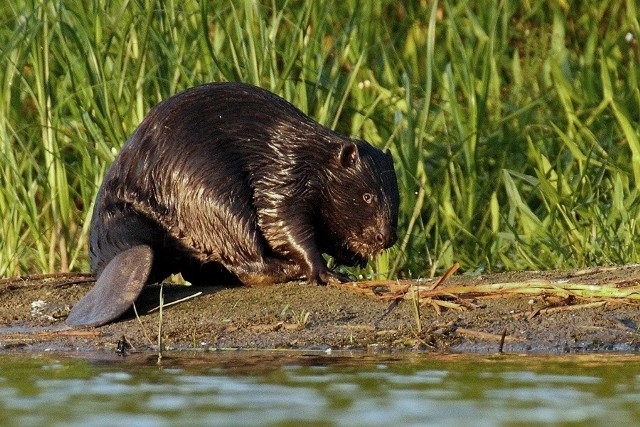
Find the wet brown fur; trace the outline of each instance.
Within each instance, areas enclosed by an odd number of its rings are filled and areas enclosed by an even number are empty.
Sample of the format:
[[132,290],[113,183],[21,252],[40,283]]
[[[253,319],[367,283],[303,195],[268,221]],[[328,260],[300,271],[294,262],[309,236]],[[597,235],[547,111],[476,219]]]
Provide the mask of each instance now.
[[395,243],[398,211],[398,190],[391,156],[362,141],[346,138],[318,124],[283,99],[263,89],[241,83],[215,83],[195,87],[162,102],[152,109],[126,143],[110,168],[98,193],[90,235],[90,252],[92,268],[98,275],[116,254],[138,244],[149,244],[155,255],[149,283],[160,280],[179,270],[188,278],[223,274],[249,285],[269,284],[304,278],[312,282],[324,283],[333,278],[341,278],[327,268],[321,253],[332,255],[339,264],[355,265],[364,261]]

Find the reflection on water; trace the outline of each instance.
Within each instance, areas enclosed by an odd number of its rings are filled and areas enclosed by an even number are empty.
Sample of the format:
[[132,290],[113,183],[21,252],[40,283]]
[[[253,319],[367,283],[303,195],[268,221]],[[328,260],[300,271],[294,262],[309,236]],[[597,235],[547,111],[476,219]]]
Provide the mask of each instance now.
[[595,425],[640,422],[640,356],[543,358],[518,356],[489,357],[416,355],[400,356],[342,355],[337,357],[312,354],[238,353],[176,354],[159,364],[145,354],[107,360],[27,355],[0,355],[0,425],[40,425],[125,426],[282,424],[361,425],[513,425],[527,423],[591,424]]

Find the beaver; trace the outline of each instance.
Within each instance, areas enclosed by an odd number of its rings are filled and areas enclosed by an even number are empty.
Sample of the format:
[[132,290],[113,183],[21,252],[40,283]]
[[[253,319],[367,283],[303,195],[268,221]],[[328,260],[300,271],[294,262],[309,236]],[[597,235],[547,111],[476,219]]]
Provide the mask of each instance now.
[[96,285],[72,309],[66,321],[72,326],[98,326],[115,320],[131,306],[146,284],[158,282],[179,271],[187,279],[225,277],[246,285],[265,285],[303,279],[316,284],[349,280],[345,276],[329,269],[322,254],[331,255],[336,263],[349,266],[366,264],[367,260],[396,243],[399,197],[392,156],[361,140],[348,138],[319,124],[284,99],[264,89],[241,83],[210,83],[188,89],[161,102],[152,109],[126,142],[110,167],[96,196],[89,236],[91,267],[97,278]]

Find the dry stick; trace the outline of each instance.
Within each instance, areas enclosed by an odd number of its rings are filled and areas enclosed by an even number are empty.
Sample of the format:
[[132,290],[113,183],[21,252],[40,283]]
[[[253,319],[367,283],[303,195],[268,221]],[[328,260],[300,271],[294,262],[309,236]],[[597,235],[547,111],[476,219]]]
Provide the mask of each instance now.
[[414,289],[413,285],[411,289],[413,301],[412,302],[413,309],[417,327],[417,331],[419,334],[423,331],[422,330],[420,311],[420,305],[419,301],[418,294]]
[[[191,295],[183,298],[163,305],[164,308],[184,302],[202,295],[201,291]],[[147,314],[158,310],[162,307],[160,305],[149,310],[148,310]]]
[[13,289],[31,287],[55,287],[53,288],[82,284],[95,283],[97,279],[93,278],[89,278],[91,279],[86,279],[66,281],[62,281],[53,283],[31,282],[10,282],[0,283],[0,289]]
[[[486,332],[478,331],[459,327],[455,329],[456,333],[466,336],[478,339],[485,341],[499,341],[503,338],[501,333],[500,335]],[[511,342],[518,341],[516,338],[505,335],[505,342]]]
[[480,297],[502,295],[539,295],[543,294],[568,295],[572,295],[576,297],[585,298],[626,299],[631,299],[640,300],[640,286],[633,287],[617,288],[611,284],[595,285],[572,283],[551,283],[547,281],[538,280],[527,282],[512,282],[489,284],[484,284],[469,286],[456,286],[448,287],[442,292],[435,290],[428,290],[420,291],[421,297],[430,297],[439,296],[444,293],[459,296],[464,295],[476,297]]
[[382,315],[374,322],[374,326],[377,328],[378,324],[383,320],[397,307],[399,303],[401,298],[395,298],[390,304]]
[[594,308],[606,305],[609,302],[605,301],[599,301],[595,302],[582,304],[578,304],[569,306],[556,307],[539,310],[541,314],[548,313],[563,311],[570,311],[577,310],[585,308]]
[[500,342],[499,344],[498,353],[503,353],[503,349],[507,332],[507,328],[505,327],[501,336]]
[[429,288],[430,291],[434,290],[443,283],[458,270],[460,266],[459,263],[455,262],[445,273],[440,279]]
[[68,286],[73,285],[82,284],[95,283],[97,278],[93,277],[92,278],[86,279],[82,279],[67,281],[61,282],[51,283],[51,286],[56,287]]
[[0,334],[3,340],[12,340],[31,339],[34,337],[44,338],[42,337],[54,337],[58,336],[73,337],[99,337],[103,335],[101,331],[93,330],[62,330],[58,331],[44,331],[32,332],[14,333]]
[[[576,271],[570,273],[570,277],[577,277],[586,275],[591,274],[604,272],[613,271],[620,269],[620,266],[611,266],[609,267],[600,267],[588,268]],[[640,264],[628,264],[624,267],[639,267]]]
[[[80,273],[55,273],[57,274],[52,274],[32,276],[25,276],[25,278],[16,278],[0,279],[0,287],[13,287],[42,286],[63,286],[95,282],[95,277],[90,274]],[[48,279],[60,279],[60,281],[54,282],[41,282]]]
[[146,329],[143,324],[140,317],[139,317],[136,306],[134,301],[133,306],[133,307],[136,318],[138,321],[140,325],[143,334],[151,346],[153,345],[153,341],[152,341],[147,333]]
[[[433,286],[418,285],[418,297],[423,304],[435,300],[444,297],[453,298],[461,302],[473,298],[490,298],[510,296],[545,296],[571,296],[593,302],[571,306],[575,308],[559,308],[549,311],[540,311],[544,313],[563,310],[577,310],[585,308],[594,308],[614,301],[629,304],[640,304],[640,284],[628,285],[629,279],[612,281],[598,285],[590,284],[562,282],[551,282],[547,280],[534,280],[530,281],[448,286],[442,289],[435,289],[447,277],[447,274]],[[385,280],[353,283],[349,284],[347,288],[381,300],[393,301],[399,299],[410,299],[415,296],[416,286],[415,281],[393,281]],[[385,286],[389,289],[387,293],[372,292],[373,288]],[[454,272],[455,265],[448,270]],[[390,309],[395,306],[391,304]]]
[[44,274],[24,275],[12,278],[0,279],[0,284],[9,283],[13,281],[20,282],[20,281],[39,280],[54,278],[67,278],[76,277],[93,276],[89,273],[75,272],[64,272],[60,273],[48,273]]
[[530,319],[540,314],[548,314],[557,312],[568,311],[575,311],[583,309],[594,308],[600,307],[606,305],[608,301],[597,301],[597,302],[569,305],[538,309],[530,313],[520,313],[514,314],[514,317],[526,316]]

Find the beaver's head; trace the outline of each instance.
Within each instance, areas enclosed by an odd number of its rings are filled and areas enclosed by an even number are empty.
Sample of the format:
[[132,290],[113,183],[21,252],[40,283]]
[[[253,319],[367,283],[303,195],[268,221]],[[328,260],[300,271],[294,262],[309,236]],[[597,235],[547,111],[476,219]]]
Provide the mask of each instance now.
[[384,152],[362,141],[343,138],[339,141],[332,141],[332,145],[337,146],[334,157],[326,167],[327,178],[323,193],[323,200],[321,214],[324,235],[320,237],[325,252],[334,257],[338,263],[348,265],[364,264],[367,260],[393,245],[397,239],[397,231],[399,196],[392,156],[388,151]]

